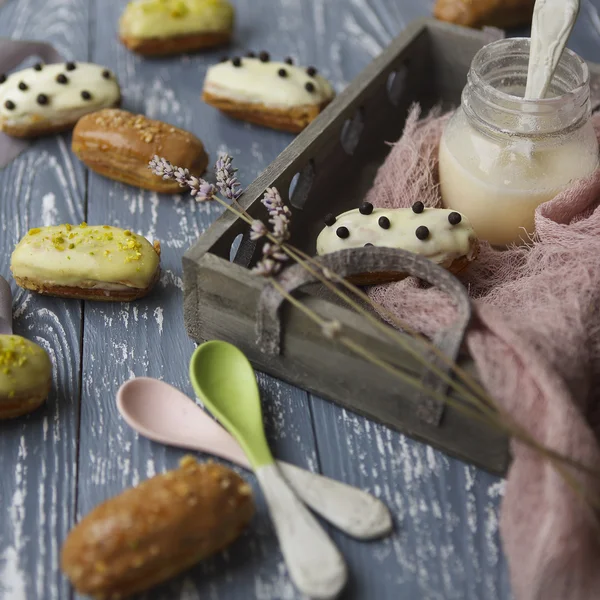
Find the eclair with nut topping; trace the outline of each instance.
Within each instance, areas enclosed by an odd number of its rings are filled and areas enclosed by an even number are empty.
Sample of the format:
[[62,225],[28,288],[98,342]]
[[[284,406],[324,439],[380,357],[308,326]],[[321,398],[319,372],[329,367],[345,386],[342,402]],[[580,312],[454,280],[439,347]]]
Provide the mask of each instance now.
[[17,245],[11,257],[11,271],[17,284],[26,289],[42,294],[68,298],[110,301],[130,301],[146,295],[157,281],[160,270],[160,242],[152,244],[145,238],[130,231],[106,225],[92,226],[82,223],[78,225],[65,224],[31,229]]
[[208,163],[208,156],[201,141],[191,133],[166,123],[118,109],[107,109],[86,116],[77,123],[73,133],[72,148],[77,157],[92,170],[108,178],[134,186],[161,193],[181,193],[185,190],[175,182],[164,180],[153,175],[148,169],[148,163],[154,155],[161,155],[171,162],[189,170],[191,174],[198,176],[204,172]]
[[73,528],[66,539],[61,552],[61,568],[79,593],[105,600],[120,600],[148,589],[174,576],[207,557],[225,548],[237,538],[247,526],[254,513],[254,505],[251,488],[241,477],[231,470],[215,463],[199,464],[192,456],[183,457],[178,469],[154,477],[99,505]]
[[234,7],[226,0],[134,0],[127,5],[119,22],[119,33],[121,41],[129,49],[144,56],[159,56],[199,50],[228,43],[232,36],[234,17]]

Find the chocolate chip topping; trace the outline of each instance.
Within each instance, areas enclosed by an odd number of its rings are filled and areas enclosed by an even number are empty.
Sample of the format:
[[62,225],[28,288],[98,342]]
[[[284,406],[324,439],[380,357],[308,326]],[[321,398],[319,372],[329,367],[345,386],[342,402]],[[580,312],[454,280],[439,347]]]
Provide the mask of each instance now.
[[347,227],[342,226],[338,228],[337,227],[336,234],[340,239],[345,239],[349,237],[350,233]]
[[43,63],[36,63],[33,67],[34,70],[37,71],[41,71],[43,68]]
[[390,228],[391,224],[389,218],[385,216],[381,216],[378,220],[378,223],[381,228],[386,229],[386,230]]
[[251,51],[249,51],[246,53],[246,57],[251,58],[255,58],[256,56],[255,52]]
[[5,106],[7,110],[14,110],[16,107],[15,103],[10,100],[6,100],[5,104],[3,105]]
[[293,65],[294,63],[294,61],[292,57],[286,57],[283,62],[289,65]]
[[419,214],[423,212],[425,207],[424,206],[423,202],[419,201],[416,201],[412,206],[412,211],[417,214]]
[[18,88],[22,91],[24,91],[28,90],[28,87],[26,83],[22,81],[18,84]]
[[332,214],[330,213],[325,216],[324,221],[327,226],[332,226],[336,221],[336,217]]
[[103,77],[106,79],[110,79],[111,77],[111,73],[109,70],[105,69],[102,73],[102,77]]
[[372,247],[375,245],[371,243],[366,243],[365,242],[364,247]]
[[56,80],[59,84],[66,84],[68,83],[68,79],[67,76],[62,73],[61,73],[57,75]]
[[259,58],[261,62],[269,62],[270,58],[270,57],[269,53],[265,51],[261,51],[259,54]]
[[44,94],[39,94],[36,99],[38,104],[43,105],[44,105],[48,104],[49,100],[48,96]]
[[373,211],[373,206],[371,203],[367,202],[363,202],[359,208],[359,212],[364,215],[370,215]]
[[5,74],[0,74],[0,84],[4,83],[6,81],[7,77]]
[[278,75],[283,78],[287,77],[288,74],[286,69],[282,68],[278,70]]
[[232,59],[232,63],[234,67],[240,67],[242,66],[242,62],[241,58],[236,56]]
[[315,67],[311,66],[310,66],[306,69],[306,73],[310,76],[313,77],[317,74],[317,70]]
[[76,63],[74,62],[67,62],[65,65],[66,70],[68,71],[72,71],[76,69]]
[[461,214],[457,212],[451,212],[448,216],[448,220],[451,225],[457,225],[461,222],[462,218]]
[[92,97],[90,92],[86,90],[82,90],[84,91],[81,91],[81,97],[85,100],[90,100],[91,98]]
[[415,235],[416,233],[416,237],[420,240],[424,240],[428,238],[430,233],[428,228],[425,226],[419,226],[416,230]]
[[313,83],[309,82],[308,81],[305,85],[305,89],[310,93],[312,93],[315,91],[315,87]]

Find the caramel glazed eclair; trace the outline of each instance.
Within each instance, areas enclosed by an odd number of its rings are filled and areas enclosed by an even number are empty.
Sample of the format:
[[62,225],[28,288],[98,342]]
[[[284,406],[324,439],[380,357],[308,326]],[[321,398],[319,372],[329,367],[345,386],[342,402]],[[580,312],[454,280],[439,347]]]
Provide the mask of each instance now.
[[39,63],[33,67],[16,72],[8,76],[0,75],[0,131],[15,137],[34,137],[71,129],[82,116],[106,107],[119,106],[121,97],[120,87],[113,73],[104,67],[89,63],[68,62],[46,65]]
[[229,42],[232,35],[234,18],[234,9],[227,0],[135,0],[127,5],[120,20],[119,29],[121,42],[129,49],[140,54],[150,56],[173,54],[221,45]]
[[102,175],[118,181],[160,193],[181,193],[186,190],[176,182],[164,180],[151,173],[148,169],[148,164],[154,155],[160,155],[175,164],[190,171],[192,175],[200,176],[205,170],[208,163],[208,156],[201,141],[191,133],[163,122],[149,119],[142,115],[136,115],[120,109],[107,109],[82,117],[73,131],[72,149],[78,158],[91,169]]
[[[369,202],[364,202],[359,209],[350,210],[336,217],[330,214],[325,217],[326,226],[317,238],[317,254],[322,255],[344,249],[374,246],[402,249],[423,256],[456,274],[468,266],[477,256],[479,243],[474,230],[466,217],[458,212],[446,209],[425,208],[422,202],[418,201],[410,208],[387,209],[375,208]],[[401,279],[407,275],[403,273],[366,273],[351,279],[357,282],[366,285]]]
[[293,65],[293,60],[289,57],[283,62],[272,62],[268,53],[263,51],[257,57],[251,52],[245,58],[237,57],[222,62],[209,68],[206,75],[202,96],[203,100],[231,117],[277,129],[297,133],[301,131],[318,116],[334,97],[335,93],[330,83],[320,75],[315,67],[302,68]]
[[19,286],[42,294],[68,298],[111,301],[130,301],[146,295],[157,281],[160,270],[160,243],[155,241],[153,246],[147,239],[130,231],[106,225],[89,227],[85,222],[77,226],[68,224],[31,229],[17,245],[11,257],[11,270],[15,280]]

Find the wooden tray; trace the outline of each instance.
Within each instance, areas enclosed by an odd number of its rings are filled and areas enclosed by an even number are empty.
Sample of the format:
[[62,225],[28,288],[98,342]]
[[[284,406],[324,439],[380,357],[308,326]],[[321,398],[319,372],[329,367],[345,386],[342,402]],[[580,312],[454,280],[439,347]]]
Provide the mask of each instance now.
[[[248,239],[247,224],[226,212],[184,256],[184,314],[187,331],[193,340],[224,339],[241,347],[256,368],[287,381],[495,473],[505,473],[509,460],[507,439],[497,431],[469,418],[447,405],[441,419],[423,419],[419,412],[421,400],[412,387],[400,385],[398,380],[349,352],[334,340],[325,339],[318,327],[299,310],[283,306],[281,352],[265,353],[258,346],[256,329],[259,301],[268,282],[248,272],[258,255],[256,244]],[[385,142],[399,139],[410,104],[418,101],[425,110],[441,102],[445,107],[458,105],[473,55],[490,40],[489,34],[426,19],[413,23],[370,65],[336,99],[247,189],[240,201],[253,217],[265,219],[266,213],[260,201],[266,187],[275,186],[294,209],[291,243],[313,255],[325,213],[339,213],[360,204],[390,148]],[[408,373],[425,376],[419,364],[351,311],[335,303],[317,288],[306,292],[302,300],[322,316],[339,320],[351,337],[382,356],[393,354]],[[459,362],[465,369],[474,371],[469,357],[461,356]]]

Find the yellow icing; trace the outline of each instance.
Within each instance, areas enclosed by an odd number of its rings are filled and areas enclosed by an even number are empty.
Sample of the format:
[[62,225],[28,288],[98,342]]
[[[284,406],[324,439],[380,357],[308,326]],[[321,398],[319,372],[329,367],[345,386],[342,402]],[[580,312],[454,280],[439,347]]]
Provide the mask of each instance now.
[[47,354],[40,346],[26,339],[16,335],[0,335],[0,398],[11,398],[25,395],[29,392],[35,392],[42,386],[48,382],[51,376],[51,363]]
[[189,34],[226,31],[232,28],[234,15],[234,10],[231,4],[225,0],[135,0],[127,5],[120,21],[120,31],[123,36],[139,38],[163,38]]
[[89,226],[85,222],[78,225],[68,224],[31,229],[15,248],[11,258],[11,269],[15,277],[22,278],[48,285],[113,290],[131,288],[143,289],[149,286],[159,266],[159,256],[148,240],[127,230],[109,226]]

